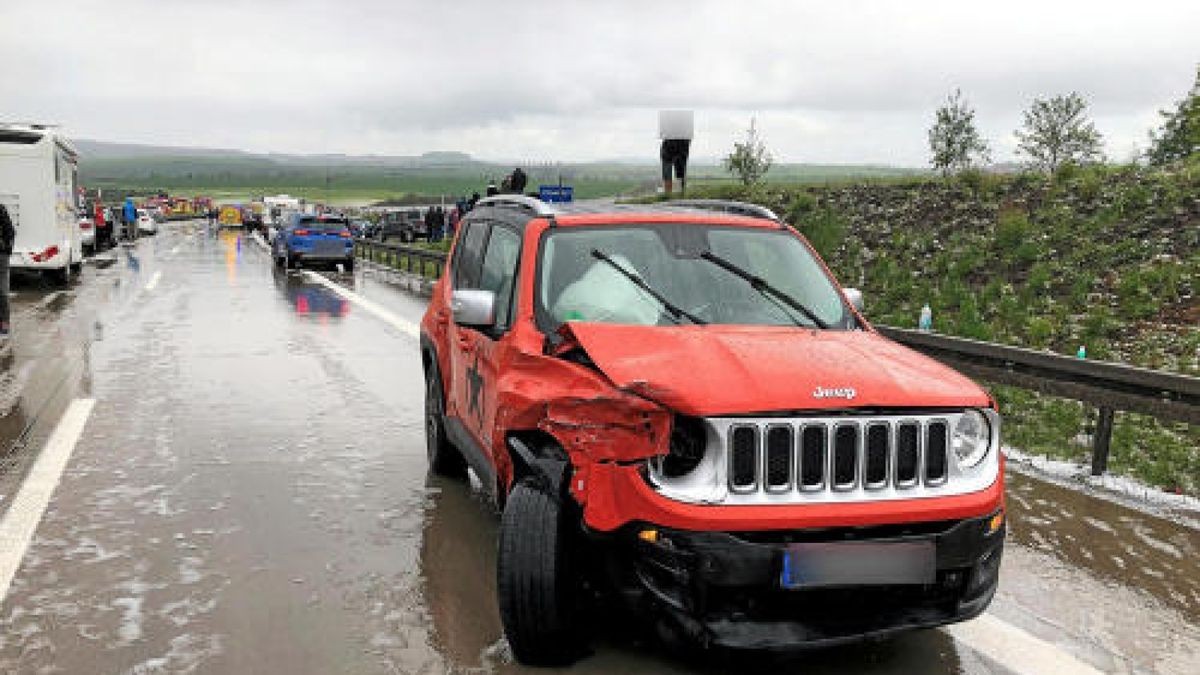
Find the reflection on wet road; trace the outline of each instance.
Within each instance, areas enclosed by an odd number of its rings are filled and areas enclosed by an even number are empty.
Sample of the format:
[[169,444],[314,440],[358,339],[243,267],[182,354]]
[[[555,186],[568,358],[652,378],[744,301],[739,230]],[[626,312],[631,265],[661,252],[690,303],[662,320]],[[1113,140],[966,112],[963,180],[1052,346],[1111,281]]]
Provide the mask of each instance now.
[[[81,282],[61,291],[17,283],[14,341],[0,353],[1,510],[6,508],[37,450],[71,398],[93,396],[97,404],[0,609],[0,672],[168,672],[355,673],[517,671],[500,636],[494,585],[496,514],[476,489],[426,476],[421,417],[420,363],[414,340],[304,274],[277,271],[257,244],[228,231],[217,235],[184,224],[88,267]],[[1200,654],[1196,533],[1015,475],[1009,500],[1013,534],[994,615],[1108,671],[1187,672]],[[985,673],[1009,670],[948,632],[932,631],[841,649],[784,657],[679,653],[651,638],[622,631],[622,617],[612,617],[577,672],[802,672]],[[327,277],[410,322],[419,319],[422,303],[385,285],[369,270],[354,276],[325,272]]]

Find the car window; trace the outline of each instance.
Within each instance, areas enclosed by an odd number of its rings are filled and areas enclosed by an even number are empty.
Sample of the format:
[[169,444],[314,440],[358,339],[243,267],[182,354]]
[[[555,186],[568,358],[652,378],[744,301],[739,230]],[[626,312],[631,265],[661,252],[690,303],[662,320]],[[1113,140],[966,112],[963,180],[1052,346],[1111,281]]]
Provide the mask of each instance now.
[[475,221],[468,224],[466,232],[461,236],[459,244],[456,248],[453,264],[454,272],[454,289],[469,289],[478,288],[480,262],[484,244],[489,227],[487,222]]
[[509,228],[497,226],[492,228],[481,268],[479,289],[495,292],[496,327],[502,329],[509,327],[511,318],[518,257],[521,240],[519,234]]

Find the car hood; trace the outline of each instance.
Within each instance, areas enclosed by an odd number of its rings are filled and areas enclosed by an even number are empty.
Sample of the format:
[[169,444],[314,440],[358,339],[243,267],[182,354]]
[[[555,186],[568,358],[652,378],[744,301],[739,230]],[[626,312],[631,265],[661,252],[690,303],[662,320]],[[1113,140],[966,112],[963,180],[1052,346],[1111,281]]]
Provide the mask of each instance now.
[[990,400],[986,392],[971,380],[932,359],[901,346],[873,332],[749,326],[634,326],[572,322],[563,330],[578,343],[598,369],[618,387],[636,393],[684,414],[704,416],[812,409],[987,406]]

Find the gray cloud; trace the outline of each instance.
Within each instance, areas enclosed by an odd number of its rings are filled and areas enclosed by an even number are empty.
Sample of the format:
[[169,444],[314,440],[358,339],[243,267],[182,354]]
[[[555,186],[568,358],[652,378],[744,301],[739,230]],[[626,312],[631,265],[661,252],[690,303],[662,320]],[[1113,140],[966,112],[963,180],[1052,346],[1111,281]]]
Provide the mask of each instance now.
[[683,106],[697,110],[696,155],[718,156],[755,114],[775,153],[788,161],[925,163],[924,133],[935,105],[954,87],[962,87],[1002,159],[1012,150],[1011,134],[1032,97],[1075,90],[1088,97],[1112,155],[1123,157],[1155,121],[1154,112],[1186,92],[1199,59],[1200,3],[1159,1],[1086,3],[1018,0],[988,7],[959,2],[624,2],[463,2],[279,1],[186,3],[147,0],[71,1],[5,0],[0,31],[0,118],[60,120],[74,134],[93,138],[299,152],[411,153],[435,148],[462,149],[488,158],[577,159],[654,155],[655,109]]

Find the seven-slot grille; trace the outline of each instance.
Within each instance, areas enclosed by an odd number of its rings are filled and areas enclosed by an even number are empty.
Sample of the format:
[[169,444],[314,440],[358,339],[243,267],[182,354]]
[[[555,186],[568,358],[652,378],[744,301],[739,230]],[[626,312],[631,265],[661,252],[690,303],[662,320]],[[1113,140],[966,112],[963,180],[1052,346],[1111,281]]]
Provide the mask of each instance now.
[[872,490],[913,488],[920,484],[935,486],[945,483],[948,473],[949,421],[943,417],[906,419],[843,419],[737,422],[729,427],[727,438],[729,487],[733,493],[742,494],[764,491],[770,493]]

